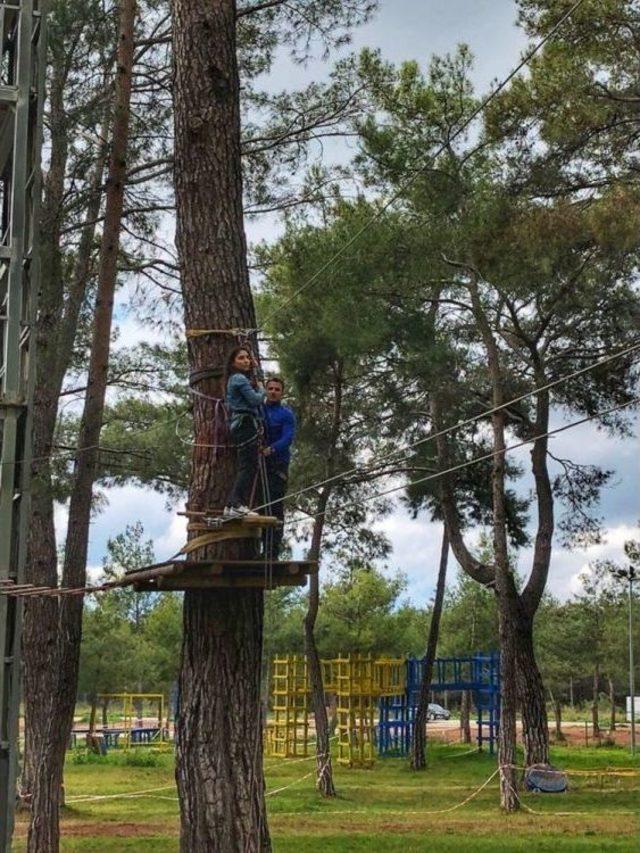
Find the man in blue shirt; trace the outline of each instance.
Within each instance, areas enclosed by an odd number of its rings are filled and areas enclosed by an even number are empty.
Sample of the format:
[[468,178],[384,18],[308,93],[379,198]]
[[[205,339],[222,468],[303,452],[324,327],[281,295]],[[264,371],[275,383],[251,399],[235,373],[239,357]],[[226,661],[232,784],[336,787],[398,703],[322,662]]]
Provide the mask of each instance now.
[[[284,382],[279,376],[273,376],[266,383],[266,401],[264,406],[265,442],[263,453],[265,457],[268,492],[265,502],[270,503],[270,512],[284,523],[284,500],[287,485],[291,448],[295,435],[296,423],[295,416],[292,410],[281,402],[284,392]],[[265,556],[274,560],[278,559],[283,537],[283,527],[280,527],[266,531],[264,542]]]

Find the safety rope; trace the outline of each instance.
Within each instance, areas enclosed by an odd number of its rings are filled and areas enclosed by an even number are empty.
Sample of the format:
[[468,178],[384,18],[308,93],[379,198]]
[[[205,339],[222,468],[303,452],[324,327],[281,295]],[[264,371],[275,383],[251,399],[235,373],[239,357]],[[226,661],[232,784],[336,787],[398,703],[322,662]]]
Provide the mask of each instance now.
[[[393,461],[402,461],[402,457],[415,448],[434,441],[438,438],[450,434],[487,418],[500,411],[507,409],[524,400],[549,390],[570,380],[597,369],[603,365],[640,350],[639,342],[591,364],[537,387],[506,402],[490,408],[478,414],[462,420],[453,425],[435,431],[388,454],[381,454],[365,465],[357,465],[288,494],[286,500],[292,499],[330,484],[342,480],[351,475],[365,475],[375,470],[384,461],[385,465]],[[635,399],[623,405],[629,405],[637,401]],[[609,413],[604,411],[603,416]]]
[[[267,526],[264,532],[263,541],[263,546],[265,562],[265,588],[270,590],[273,589],[273,563],[274,559],[273,555],[274,533],[273,527]],[[263,447],[259,447],[258,468],[262,484],[262,492],[265,501],[268,505],[266,512],[272,513],[271,494],[267,465],[265,457],[263,453]]]
[[[501,450],[493,451],[462,463],[434,473],[413,481],[412,486],[434,480],[445,475],[474,465],[530,444],[538,440],[558,434],[640,402],[640,396],[603,411],[590,415],[571,423],[528,438],[518,443],[508,446]],[[33,593],[39,595],[73,595],[87,593],[100,592],[119,586],[119,582],[115,581],[100,586],[61,590],[57,587],[46,591]],[[406,488],[403,484],[361,499],[360,505]],[[10,594],[21,595],[28,594],[20,591],[8,592],[6,584],[0,583],[0,594]],[[285,526],[308,521],[306,517],[301,519],[295,519],[285,522]],[[261,505],[257,510],[266,508]],[[221,519],[221,523],[225,524],[225,519]],[[326,511],[315,516],[326,514]]]
[[257,333],[261,329],[257,328],[242,329],[244,328],[230,328],[226,329],[192,329],[186,330],[186,338],[196,338],[213,335],[232,336],[238,338],[243,338],[247,339],[252,335]]
[[[591,421],[616,412],[635,404],[640,403],[640,396],[593,415],[587,416],[579,420],[546,432],[532,436],[518,443],[508,446],[501,450],[492,451],[464,462],[411,481],[411,486],[434,480],[446,475],[472,466],[481,462],[486,461],[511,451],[521,448],[541,439],[553,436]],[[406,488],[406,483],[376,493],[361,499],[357,505],[362,505]],[[291,519],[285,522],[285,526],[294,525],[309,521],[307,517]],[[314,513],[312,517],[317,518],[327,514],[327,510],[321,513]],[[342,504],[348,507],[356,502]]]

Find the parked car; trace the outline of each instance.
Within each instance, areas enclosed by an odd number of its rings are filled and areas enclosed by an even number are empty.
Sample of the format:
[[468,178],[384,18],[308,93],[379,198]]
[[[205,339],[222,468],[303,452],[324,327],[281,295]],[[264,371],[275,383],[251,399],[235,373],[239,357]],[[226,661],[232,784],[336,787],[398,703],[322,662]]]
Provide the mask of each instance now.
[[427,718],[430,720],[436,720],[440,719],[449,720],[451,715],[450,711],[435,703],[430,703],[428,706]]

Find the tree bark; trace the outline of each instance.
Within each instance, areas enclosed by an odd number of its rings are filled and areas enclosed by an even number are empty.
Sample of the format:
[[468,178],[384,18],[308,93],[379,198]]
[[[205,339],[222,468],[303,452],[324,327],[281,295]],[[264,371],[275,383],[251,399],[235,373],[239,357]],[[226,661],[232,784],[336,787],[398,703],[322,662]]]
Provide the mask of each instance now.
[[[85,582],[89,527],[93,488],[106,387],[111,326],[123,205],[130,109],[136,6],[135,0],[121,0],[120,10],[113,132],[106,193],[106,206],[100,254],[100,264],[88,382],[80,431],[73,488],[70,505],[62,583],[67,586],[83,586]],[[75,706],[81,634],[83,598],[66,596],[60,599],[56,640],[54,686],[50,696],[51,704],[45,737],[39,745],[41,752],[33,785],[32,814],[28,842],[28,853],[52,853],[59,849],[59,810],[65,752]]]
[[439,567],[433,612],[430,626],[418,704],[414,723],[410,757],[410,765],[413,770],[421,770],[426,768],[426,727],[428,715],[429,696],[439,636],[440,623],[444,598],[449,550],[449,543],[445,526],[443,530]]
[[[515,618],[517,607],[517,592],[513,576],[509,566],[506,539],[506,517],[504,503],[504,451],[494,457],[493,473],[494,527],[494,547],[496,559],[496,593],[498,605],[500,649],[501,691],[501,706],[498,742],[498,756],[500,784],[501,806],[506,812],[516,811],[519,807],[515,766],[516,758],[517,663],[516,658],[517,626]],[[504,430],[502,413],[497,413],[494,417],[494,446],[499,450],[504,450]]]
[[[68,130],[64,106],[64,90],[66,79],[62,62],[56,62],[53,67],[49,94],[50,110],[50,163],[43,189],[43,201],[40,222],[40,250],[42,258],[36,335],[37,339],[36,385],[34,391],[33,457],[31,489],[29,553],[26,568],[26,580],[37,585],[57,585],[57,563],[49,457],[57,413],[59,389],[52,388],[50,382],[50,360],[55,351],[55,341],[63,294],[63,279],[60,247],[65,179],[69,145]],[[54,651],[57,628],[57,603],[54,598],[32,599],[25,603],[22,644],[24,667],[25,721],[25,750],[20,782],[21,796],[27,802],[31,800],[34,777],[49,715],[42,703],[42,696],[49,696],[53,693],[52,678],[56,668],[51,666],[51,655]]]
[[[316,765],[318,790],[326,797],[334,797],[336,793],[334,784],[330,750],[330,741],[329,724],[326,706],[321,662],[317,648],[314,631],[319,605],[319,573],[310,575],[309,584],[308,608],[304,621],[304,637],[316,731]],[[329,496],[329,487],[325,487],[319,498],[316,516],[314,523],[309,559],[319,560],[326,509]]]
[[492,400],[495,410],[492,416],[493,449],[495,454],[493,458],[491,484],[492,492],[493,540],[495,567],[495,589],[498,605],[501,664],[501,710],[498,743],[498,754],[501,800],[501,806],[507,813],[519,809],[515,764],[516,749],[517,667],[516,653],[517,633],[518,595],[508,553],[505,484],[506,469],[505,414],[502,408],[505,398],[499,353],[480,300],[475,278],[470,288],[470,293],[474,315],[478,324],[486,347],[490,374],[493,388]]
[[[183,641],[176,726],[177,746],[177,779],[181,816],[181,851],[251,852],[271,850],[264,797],[260,695],[264,595],[260,589],[219,589],[187,591],[184,598]],[[172,0],[175,146],[176,240],[180,262],[186,329],[255,329],[255,318],[248,276],[243,218],[240,137],[239,83],[236,53],[235,6],[233,0]],[[194,510],[224,506],[233,476],[233,459],[230,453],[213,453],[206,446],[214,443],[216,403],[224,391],[220,373],[230,340],[221,334],[187,338],[190,371],[218,369],[197,388],[208,397],[195,397],[193,409],[195,441],[188,506]],[[251,539],[225,542],[203,555],[247,558],[256,554]]]
[[509,578],[497,580],[497,585],[504,583],[506,590],[498,592],[500,649],[501,697],[500,723],[498,737],[498,758],[500,782],[500,795],[501,807],[507,812],[516,811],[519,807],[516,784],[516,713],[517,703],[515,645],[516,628],[511,617],[511,608],[500,599],[504,594],[508,595]]
[[472,742],[470,720],[470,714],[471,702],[470,691],[466,690],[462,691],[461,700],[461,716],[460,720],[461,740],[462,743],[469,744]]
[[533,764],[549,764],[549,743],[548,722],[544,686],[535,656],[533,642],[533,622],[520,605],[517,623],[516,650],[517,682],[518,697],[522,713],[522,725],[524,749],[524,762],[527,767]]
[[608,676],[609,694],[610,706],[611,710],[610,725],[610,729],[612,732],[616,730],[616,715],[615,692],[614,684],[612,679]]
[[89,732],[92,736],[95,732],[95,728],[97,711],[97,694],[94,693],[91,697],[91,705],[89,721]]
[[[71,360],[79,313],[89,281],[96,226],[95,221],[100,207],[107,146],[103,145],[98,154],[90,184],[89,199],[85,216],[86,225],[82,233],[76,256],[70,289],[65,304],[59,264],[52,260],[41,282],[41,302],[45,303],[38,316],[37,371],[34,401],[33,455],[27,580],[37,586],[56,586],[58,559],[54,526],[54,506],[52,494],[50,457],[56,424],[60,391]],[[25,601],[23,640],[25,724],[25,749],[21,780],[21,795],[30,800],[34,776],[49,722],[48,707],[41,697],[53,695],[56,666],[52,664],[58,630],[58,601],[52,597],[31,597]],[[51,245],[47,251],[52,257],[60,240],[60,216],[52,212],[43,216],[44,236]],[[58,169],[55,183],[50,169],[48,185],[51,195],[45,195],[45,212],[63,203],[57,182],[65,180]],[[102,138],[108,138],[108,121],[104,120]],[[53,219],[58,224],[52,231],[45,224]]]
[[562,705],[560,699],[556,699],[550,688],[549,693],[550,699],[554,710],[555,730],[555,737],[557,741],[564,741],[565,739],[562,729]]
[[[307,658],[316,730],[316,754],[317,788],[326,797],[336,796],[331,759],[329,725],[325,697],[321,663],[315,640],[315,627],[319,606],[319,572],[310,576],[308,606],[304,621],[305,650]],[[335,455],[342,419],[342,363],[337,361],[333,370],[333,390],[334,394],[331,426],[326,457],[325,479],[331,480],[335,473]],[[327,484],[319,494],[315,516],[309,558],[319,562],[326,517],[326,512],[331,492],[331,485]]]
[[593,680],[592,716],[593,728],[593,734],[594,738],[600,738],[599,713],[599,709],[598,705],[599,699],[600,675],[600,667],[598,662],[594,665]]

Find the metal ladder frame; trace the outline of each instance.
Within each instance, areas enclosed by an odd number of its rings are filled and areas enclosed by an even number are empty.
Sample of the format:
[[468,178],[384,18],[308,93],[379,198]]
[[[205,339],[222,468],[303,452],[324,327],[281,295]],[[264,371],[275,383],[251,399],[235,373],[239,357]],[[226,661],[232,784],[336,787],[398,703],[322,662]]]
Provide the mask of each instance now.
[[[37,231],[41,186],[42,123],[46,64],[46,0],[0,0],[0,580],[24,581],[29,504],[32,404],[35,369],[35,337],[34,330],[39,263]],[[14,818],[19,745],[20,651],[22,616],[20,599],[0,595],[0,853],[10,850]]]

